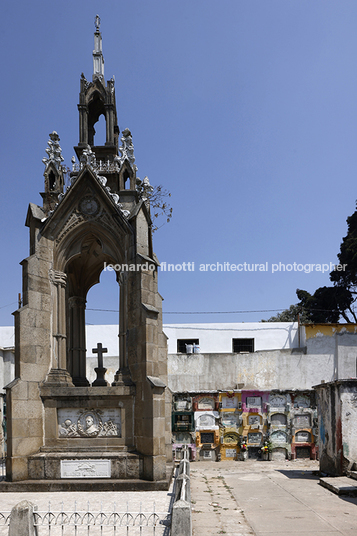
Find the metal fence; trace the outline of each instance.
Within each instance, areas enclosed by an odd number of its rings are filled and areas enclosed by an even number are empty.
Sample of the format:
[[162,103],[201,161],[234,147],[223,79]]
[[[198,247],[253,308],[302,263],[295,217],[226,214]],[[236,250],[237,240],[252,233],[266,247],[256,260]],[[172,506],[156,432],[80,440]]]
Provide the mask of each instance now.
[[[53,511],[49,502],[48,510],[44,512],[35,510],[33,514],[35,531],[38,536],[131,536],[170,536],[171,516],[170,512],[157,512],[154,503],[152,511],[142,510],[142,502],[138,512],[130,511],[128,503],[126,510],[119,511],[114,503],[112,510],[92,510],[89,503],[85,511],[78,510],[76,502],[73,512],[65,511],[62,504],[61,511]],[[10,522],[10,512],[1,512],[0,517],[0,536],[7,536]]]

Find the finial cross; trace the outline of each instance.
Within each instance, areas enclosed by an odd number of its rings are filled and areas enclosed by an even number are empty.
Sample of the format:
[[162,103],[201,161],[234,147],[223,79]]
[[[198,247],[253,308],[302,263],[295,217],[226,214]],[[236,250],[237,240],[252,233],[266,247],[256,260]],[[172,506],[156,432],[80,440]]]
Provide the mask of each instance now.
[[99,32],[100,24],[100,19],[99,15],[96,15],[95,19],[95,23],[96,31]]
[[93,348],[92,351],[94,354],[98,354],[98,368],[103,368],[103,353],[107,353],[108,351],[108,349],[102,347],[102,343],[97,343],[97,348]]

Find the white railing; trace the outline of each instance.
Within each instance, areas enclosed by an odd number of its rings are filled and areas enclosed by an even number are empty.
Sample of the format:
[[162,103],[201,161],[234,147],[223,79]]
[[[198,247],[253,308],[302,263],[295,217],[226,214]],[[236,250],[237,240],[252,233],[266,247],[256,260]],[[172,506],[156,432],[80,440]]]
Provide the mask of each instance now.
[[[92,510],[89,502],[85,511],[78,510],[76,502],[73,511],[64,510],[63,505],[60,511],[52,510],[50,502],[47,511],[37,511],[35,507],[30,517],[33,521],[33,534],[40,536],[122,536],[169,536],[170,532],[171,520],[170,512],[157,512],[154,503],[152,511],[142,510],[142,502],[138,512],[130,511],[128,503],[126,510],[119,510],[115,503],[112,510]],[[11,512],[1,512],[0,517],[0,536],[7,536],[11,520]]]
[[[119,172],[120,168],[118,162],[102,161],[100,160],[98,163],[95,159],[94,162],[91,164],[93,168],[96,172]],[[73,163],[72,166],[72,171],[74,172],[78,172],[82,170],[85,164],[80,162],[81,163]]]

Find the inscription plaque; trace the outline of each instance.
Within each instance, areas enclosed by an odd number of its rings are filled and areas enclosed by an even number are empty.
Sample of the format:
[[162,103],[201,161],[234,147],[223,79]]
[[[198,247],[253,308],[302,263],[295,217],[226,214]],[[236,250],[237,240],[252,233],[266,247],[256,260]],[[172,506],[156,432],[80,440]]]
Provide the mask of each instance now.
[[287,435],[282,431],[276,431],[271,434],[271,438],[272,442],[283,443],[287,442]]
[[273,395],[269,395],[269,402],[272,408],[273,407],[284,407],[287,401],[286,402],[286,397],[285,397],[281,395],[277,395],[271,394]]
[[272,426],[286,426],[287,422],[287,418],[286,415],[282,414],[273,414],[271,417],[271,422]]
[[111,461],[107,459],[82,459],[80,460],[61,460],[61,478],[75,478],[79,479],[84,478],[111,478]]
[[258,445],[261,441],[262,435],[261,433],[248,433],[248,442],[251,443],[258,443]]
[[238,406],[238,401],[237,397],[230,397],[226,396],[222,398],[222,408],[228,409],[229,408],[237,408]]
[[297,442],[306,443],[311,442],[311,436],[309,432],[299,431],[298,433],[297,431],[295,438],[295,442]]
[[197,408],[200,410],[214,410],[215,404],[215,402],[213,398],[205,397],[198,400]]
[[260,425],[260,416],[258,415],[249,415],[248,420],[248,424],[251,425]]
[[261,407],[261,401],[262,403],[261,397],[258,397],[250,396],[246,398],[246,406],[249,407]]
[[229,457],[233,458],[236,457],[236,453],[237,453],[236,449],[229,449],[227,448],[225,452],[225,455],[228,459]]
[[308,414],[303,414],[301,415],[296,415],[294,418],[294,426],[297,428],[306,428],[310,427],[310,415]]
[[239,415],[232,413],[224,412],[226,413],[221,414],[222,418],[222,423],[224,426],[237,427],[239,422]]

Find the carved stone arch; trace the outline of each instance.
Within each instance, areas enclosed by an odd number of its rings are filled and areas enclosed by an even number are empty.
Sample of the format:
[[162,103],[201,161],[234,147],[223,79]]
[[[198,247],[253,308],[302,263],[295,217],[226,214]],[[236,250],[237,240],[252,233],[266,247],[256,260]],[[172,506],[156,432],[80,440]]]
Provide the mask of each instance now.
[[[74,385],[81,386],[89,385],[86,376],[86,347],[85,324],[85,313],[87,294],[91,287],[100,282],[100,275],[105,266],[109,264],[120,265],[128,262],[127,257],[128,246],[130,242],[130,233],[119,225],[112,225],[111,231],[105,226],[99,217],[98,220],[81,221],[78,225],[74,226],[61,242],[56,246],[54,254],[54,265],[57,270],[63,272],[66,278],[65,311],[67,339],[67,358],[66,367],[72,378]],[[119,272],[116,279],[119,285]],[[124,293],[120,291],[121,298]]]

